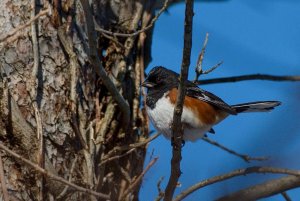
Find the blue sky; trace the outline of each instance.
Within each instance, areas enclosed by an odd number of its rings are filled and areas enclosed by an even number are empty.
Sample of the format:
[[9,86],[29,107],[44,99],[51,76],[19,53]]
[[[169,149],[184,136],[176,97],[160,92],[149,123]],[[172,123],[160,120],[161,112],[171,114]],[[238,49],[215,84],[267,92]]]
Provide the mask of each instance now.
[[[194,79],[194,68],[198,54],[201,50],[206,31],[210,34],[207,50],[204,61],[204,68],[208,68],[223,60],[223,65],[208,75],[203,75],[201,79],[258,73],[266,73],[276,75],[300,75],[300,14],[300,1],[294,0],[228,0],[211,3],[196,1],[194,9],[193,45],[189,78]],[[248,113],[228,118],[215,127],[216,134],[209,137],[236,151],[253,156],[267,156],[272,157],[267,161],[246,163],[240,159],[200,140],[194,143],[186,143],[183,149],[183,159],[181,165],[182,174],[180,178],[181,187],[176,190],[175,194],[202,180],[240,168],[258,165],[300,169],[299,153],[300,149],[300,108],[298,102],[299,98],[300,82],[245,81],[237,83],[206,85],[202,87],[220,97],[229,104],[234,104],[252,101],[265,100],[280,100],[284,104],[270,113]],[[184,10],[184,3],[169,8],[168,13],[162,15],[155,25],[152,52],[153,59],[146,72],[157,65],[162,65],[179,73],[182,57]],[[161,136],[149,145],[148,154],[145,165],[149,162],[152,155],[159,157],[158,161],[146,175],[143,181],[140,197],[142,201],[154,200],[158,194],[156,185],[161,176],[165,178],[162,183],[162,188],[166,186],[170,171],[171,147],[170,142]],[[279,177],[272,175],[250,175],[229,180],[203,188],[185,199],[186,201],[212,200],[226,194],[269,179]],[[300,196],[300,190],[287,191],[293,201]],[[266,200],[283,200],[282,196],[275,196]]]

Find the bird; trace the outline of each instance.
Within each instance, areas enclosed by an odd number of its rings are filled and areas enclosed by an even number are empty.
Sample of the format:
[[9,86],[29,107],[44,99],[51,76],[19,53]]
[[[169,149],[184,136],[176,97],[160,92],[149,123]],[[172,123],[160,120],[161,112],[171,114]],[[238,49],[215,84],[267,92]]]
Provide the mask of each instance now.
[[[203,138],[208,133],[215,133],[213,126],[217,124],[229,116],[247,112],[265,112],[270,111],[282,103],[279,101],[257,101],[233,105],[229,105],[220,98],[212,93],[211,93],[200,88],[194,83],[188,80],[186,82],[186,92],[183,105],[181,120],[183,128],[183,142],[188,141],[194,142],[199,139]],[[179,74],[162,66],[155,66],[149,73],[142,84],[143,87],[147,88],[145,107],[149,118],[158,132],[162,133],[167,139],[172,140],[172,124],[175,105],[177,97],[179,82]]]

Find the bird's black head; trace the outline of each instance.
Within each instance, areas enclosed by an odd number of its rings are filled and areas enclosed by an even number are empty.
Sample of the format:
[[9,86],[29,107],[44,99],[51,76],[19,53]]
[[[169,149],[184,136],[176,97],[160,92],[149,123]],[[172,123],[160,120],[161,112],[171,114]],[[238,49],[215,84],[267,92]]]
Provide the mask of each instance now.
[[150,90],[154,89],[157,90],[172,89],[170,88],[176,87],[178,86],[179,80],[178,81],[179,76],[178,74],[172,71],[161,66],[157,66],[152,69],[145,80],[142,84],[142,85]]

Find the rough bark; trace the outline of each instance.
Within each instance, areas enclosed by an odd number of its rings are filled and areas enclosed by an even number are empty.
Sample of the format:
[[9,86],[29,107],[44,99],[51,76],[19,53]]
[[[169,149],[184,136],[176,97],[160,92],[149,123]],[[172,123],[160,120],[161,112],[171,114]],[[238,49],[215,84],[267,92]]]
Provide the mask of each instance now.
[[[122,110],[100,78],[96,73],[94,65],[88,56],[90,52],[89,37],[87,31],[90,21],[86,21],[83,8],[79,0],[68,1],[54,0],[51,2],[43,1],[35,3],[35,14],[50,7],[51,12],[42,16],[32,25],[20,30],[0,43],[0,138],[2,143],[24,157],[43,167],[53,174],[58,175],[80,186],[110,195],[112,200],[138,200],[139,185],[125,197],[121,196],[142,172],[146,149],[145,145],[135,148],[129,152],[131,148],[126,145],[142,142],[148,137],[148,125],[145,113],[141,108],[141,100],[140,83],[144,75],[144,69],[152,58],[150,49],[152,33],[151,29],[136,36],[126,37],[118,37],[98,32],[94,33],[97,40],[96,46],[101,64],[117,89],[129,105],[130,109],[129,127],[122,124],[124,122]],[[33,169],[27,166],[3,152],[4,168],[9,195],[21,200],[96,200],[95,197],[82,193],[55,181],[44,178]],[[140,0],[126,0],[122,1],[106,0],[100,0],[91,2],[91,10],[97,24],[103,29],[120,33],[131,33],[147,25],[153,17],[154,4],[148,1]],[[0,38],[7,35],[12,30],[29,21],[33,17],[30,0],[17,1],[1,0],[0,5]],[[36,26],[37,41],[34,38],[33,25]],[[43,136],[37,135],[39,128]],[[36,46],[39,54],[35,54]]]

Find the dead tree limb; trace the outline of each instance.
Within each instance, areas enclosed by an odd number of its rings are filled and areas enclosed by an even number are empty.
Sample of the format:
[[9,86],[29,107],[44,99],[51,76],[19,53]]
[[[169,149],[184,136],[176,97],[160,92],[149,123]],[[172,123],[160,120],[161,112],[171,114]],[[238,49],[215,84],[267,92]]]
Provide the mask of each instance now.
[[194,15],[193,11],[193,7],[194,1],[192,0],[186,0],[185,20],[184,33],[184,42],[183,57],[182,61],[181,70],[180,81],[178,89],[179,93],[178,93],[175,107],[174,112],[172,129],[173,137],[172,143],[173,145],[171,165],[171,172],[167,187],[166,187],[164,200],[167,201],[172,200],[173,195],[179,178],[181,174],[180,166],[181,156],[181,151],[183,131],[182,129],[181,118],[183,108],[183,104],[186,91],[186,87],[185,84],[188,77],[188,72],[190,63],[190,59],[192,43],[192,29],[193,15]]
[[[297,178],[300,177],[300,171],[279,168],[269,167],[250,167],[248,168],[235,170],[229,173],[217,176],[206,179],[196,184],[181,192],[173,201],[178,201],[182,200],[189,195],[199,189],[209,185],[223,181],[237,176],[244,176],[250,174],[257,173],[261,173],[286,174],[293,175],[293,177],[297,176]],[[298,178],[298,182],[300,181]]]
[[285,191],[298,187],[300,187],[300,178],[299,176],[295,176],[289,175],[291,176],[280,177],[282,178],[270,180],[266,182],[246,188],[233,193],[217,199],[217,201],[229,201],[242,200],[247,201],[256,200],[285,192]]
[[52,179],[62,183],[71,187],[78,191],[88,194],[93,195],[100,198],[106,199],[110,200],[110,196],[102,193],[96,192],[92,190],[85,188],[79,186],[68,181],[61,177],[55,175],[42,168],[38,165],[32,162],[17,154],[9,149],[4,145],[1,142],[0,144],[0,149],[4,150],[6,153],[10,154],[10,155],[35,169],[37,171]]
[[228,83],[244,81],[251,80],[259,80],[278,81],[300,81],[300,76],[280,76],[264,74],[249,74],[251,75],[234,76],[230,77],[218,78],[209,79],[201,80],[196,81],[195,83],[199,85],[213,84],[222,83]]
[[91,8],[89,4],[89,1],[85,0],[81,0],[80,2],[81,2],[84,12],[86,21],[88,38],[89,38],[88,43],[89,41],[89,58],[93,66],[95,71],[99,76],[102,80],[104,84],[109,91],[116,102],[117,102],[120,109],[123,113],[123,122],[126,128],[128,126],[130,119],[130,109],[128,104],[125,100],[121,95],[113,83],[107,75],[107,74],[102,65],[97,52],[97,48],[96,46],[97,44],[95,27],[93,22],[93,18]]

